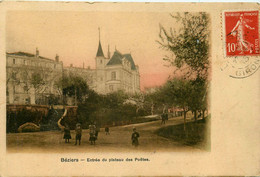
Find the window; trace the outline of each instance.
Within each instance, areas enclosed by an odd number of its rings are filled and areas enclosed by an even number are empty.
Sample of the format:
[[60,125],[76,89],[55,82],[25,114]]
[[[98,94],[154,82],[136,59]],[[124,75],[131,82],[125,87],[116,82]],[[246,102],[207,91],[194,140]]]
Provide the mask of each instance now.
[[28,104],[30,104],[30,98],[29,97],[25,99],[25,103]]
[[19,99],[19,97],[15,97],[14,100],[16,103]]
[[12,76],[11,76],[13,80],[16,80],[17,78],[17,73],[12,73]]
[[13,64],[15,64],[15,59],[13,59]]
[[109,90],[112,91],[113,91],[113,85],[109,85]]
[[23,89],[24,89],[24,93],[28,93],[28,89],[29,91],[28,86],[24,86]]
[[25,70],[22,74],[22,76],[23,78],[21,79],[26,80],[27,80],[27,74]]
[[112,72],[111,75],[111,80],[116,80],[116,72]]
[[100,60],[100,64],[102,64],[102,60]]

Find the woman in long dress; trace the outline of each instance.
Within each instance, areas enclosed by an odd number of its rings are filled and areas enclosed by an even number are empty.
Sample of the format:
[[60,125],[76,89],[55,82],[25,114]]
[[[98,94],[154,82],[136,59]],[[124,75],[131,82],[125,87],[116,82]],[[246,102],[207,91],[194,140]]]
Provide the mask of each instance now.
[[96,126],[94,124],[90,124],[89,127],[89,136],[90,134],[89,140],[91,143],[91,145],[95,144],[96,136]]
[[65,139],[65,143],[69,143],[69,141],[71,138],[70,129],[68,125],[66,123],[64,130],[64,135],[63,139]]

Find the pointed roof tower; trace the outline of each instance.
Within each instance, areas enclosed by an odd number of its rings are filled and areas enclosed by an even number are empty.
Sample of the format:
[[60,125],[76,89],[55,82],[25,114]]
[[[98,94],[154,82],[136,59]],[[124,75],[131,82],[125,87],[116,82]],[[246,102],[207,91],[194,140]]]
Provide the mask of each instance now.
[[100,39],[100,28],[98,28],[99,32],[99,43],[98,50],[96,56],[97,57],[104,57],[104,56],[101,44]]

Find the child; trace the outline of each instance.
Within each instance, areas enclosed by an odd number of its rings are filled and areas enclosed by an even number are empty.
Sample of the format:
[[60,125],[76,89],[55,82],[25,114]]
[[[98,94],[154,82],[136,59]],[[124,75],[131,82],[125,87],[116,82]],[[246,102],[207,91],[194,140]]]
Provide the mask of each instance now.
[[109,127],[107,125],[105,128],[106,135],[107,135],[111,134],[109,132]]
[[137,133],[136,128],[133,128],[132,139],[131,137],[132,141],[132,146],[133,144],[136,148],[139,144],[139,143],[138,139],[140,136],[138,132]]
[[91,143],[92,146],[94,144],[95,146],[96,135],[95,137],[96,133],[96,126],[94,124],[90,124],[89,127],[89,132],[90,136],[89,140]]
[[79,141],[79,146],[81,143],[82,129],[80,124],[78,124],[80,123],[76,124],[76,129],[75,127],[76,135],[76,140],[75,145],[77,145],[77,141]]
[[69,139],[71,139],[70,129],[68,125],[69,124],[66,124],[64,130],[64,135],[63,139],[65,139],[65,143],[67,143],[68,142],[69,144]]

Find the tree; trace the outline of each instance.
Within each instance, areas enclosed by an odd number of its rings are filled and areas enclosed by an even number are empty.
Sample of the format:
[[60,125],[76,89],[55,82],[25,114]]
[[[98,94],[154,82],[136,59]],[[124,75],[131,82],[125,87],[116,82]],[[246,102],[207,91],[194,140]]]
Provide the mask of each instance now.
[[41,86],[45,85],[44,79],[43,78],[40,73],[36,72],[35,72],[31,74],[33,75],[32,76],[30,82],[30,83],[33,87],[35,90],[35,96],[37,92],[37,90],[41,89]]
[[140,93],[136,93],[134,94],[130,97],[129,97],[127,101],[131,101],[132,103],[130,104],[134,104],[136,109],[135,110],[135,117],[137,118],[139,116],[140,110],[143,110],[143,115],[144,113],[144,104],[145,100],[144,99],[144,95]]
[[[182,76],[180,81],[185,86],[189,87],[189,97],[187,97],[185,101],[189,109],[193,111],[194,115],[195,121],[197,120],[197,111],[202,110],[204,114],[206,107],[207,87],[208,83],[207,82],[209,66],[209,17],[207,13],[203,12],[197,13],[192,13],[187,12],[180,14],[182,13],[171,14],[172,17],[176,22],[179,26],[178,28],[166,30],[161,24],[160,26],[159,43],[162,48],[168,51],[173,55],[167,56],[163,59],[171,64],[170,65],[176,68],[175,72],[177,71],[181,71]],[[183,81],[181,81],[183,79],[187,79],[187,84]],[[181,99],[180,102],[182,106],[183,100]],[[174,95],[177,97],[179,95]]]
[[205,79],[199,78],[194,79],[196,80],[191,80],[190,96],[189,103],[190,111],[191,109],[194,113],[194,118],[196,123],[197,119],[197,112],[200,111],[205,111],[206,107],[205,108],[206,99],[205,101],[206,92],[206,88]]
[[124,91],[120,90],[118,91],[109,93],[105,95],[104,96],[104,102],[107,106],[109,108],[115,109],[122,105],[123,105],[123,104],[128,98],[128,96]]
[[183,110],[184,116],[184,132],[186,129],[186,116],[187,112],[191,109],[191,103],[193,103],[192,97],[193,91],[192,80],[188,80],[179,78],[173,78],[175,79],[168,80],[164,85],[159,88],[154,92],[150,94],[146,95],[145,100],[153,103],[157,105],[162,105],[157,107],[161,108],[159,109],[166,107],[171,107],[180,108]]
[[[27,93],[32,87],[34,92],[36,104],[49,104],[58,103],[58,99],[55,95],[50,92],[50,87],[52,87],[51,83],[55,80],[57,76],[52,74],[51,70],[49,73],[45,70],[43,68],[39,69],[38,67],[38,70],[34,70],[30,75],[29,73],[24,71],[23,74],[24,79],[23,77],[24,90],[27,90]],[[44,94],[47,95],[48,98],[48,102],[47,103],[45,99],[44,101]],[[42,98],[39,99],[39,98],[40,94]],[[38,96],[38,101],[37,99]]]
[[159,43],[162,48],[166,50],[171,52],[174,56],[167,56],[163,59],[170,63],[170,65],[177,67],[177,70],[185,71],[185,77],[196,76],[196,77],[207,78],[209,63],[208,56],[209,58],[209,28],[208,30],[209,17],[207,13],[203,12],[197,13],[192,13],[186,12],[182,14],[178,13],[175,15],[171,14],[172,18],[176,20],[177,24],[180,24],[180,28],[167,30],[160,24],[160,33],[159,35],[160,39]]
[[[43,78],[42,73],[39,72],[39,71],[35,71],[31,74],[31,78],[29,78],[29,86],[31,86],[32,89],[33,88],[35,100],[36,105],[37,104],[42,104],[42,102],[41,101],[37,101],[37,96],[39,93],[43,93],[47,87],[45,85],[46,83]],[[30,88],[30,87],[25,87],[29,90]]]
[[166,84],[160,87],[156,88],[156,90],[154,92],[150,93],[146,93],[144,97],[145,105],[146,105],[151,108],[150,109],[152,115],[156,112],[161,114],[166,108],[171,106],[172,104],[171,95],[169,95],[168,90],[168,88],[166,87],[170,86]]
[[57,88],[62,89],[63,96],[67,96],[74,97],[75,101],[76,106],[78,101],[81,102],[85,100],[85,96],[88,94],[89,90],[89,88],[87,84],[83,78],[82,77],[69,75],[70,76],[63,76],[60,80],[55,83],[57,84],[55,84]]
[[168,81],[169,88],[168,93],[170,95],[173,102],[176,106],[181,108],[182,110],[183,108],[184,118],[184,132],[186,129],[186,113],[190,110],[191,86],[191,81],[183,79],[175,79]]
[[101,112],[103,113],[100,108],[104,107],[103,106],[103,97],[99,95],[99,94],[92,90],[89,90],[89,91],[86,98],[82,103],[78,104],[79,121],[83,124],[85,128],[87,124],[90,120],[90,117],[96,112]]

